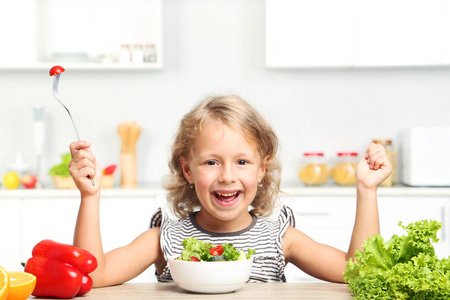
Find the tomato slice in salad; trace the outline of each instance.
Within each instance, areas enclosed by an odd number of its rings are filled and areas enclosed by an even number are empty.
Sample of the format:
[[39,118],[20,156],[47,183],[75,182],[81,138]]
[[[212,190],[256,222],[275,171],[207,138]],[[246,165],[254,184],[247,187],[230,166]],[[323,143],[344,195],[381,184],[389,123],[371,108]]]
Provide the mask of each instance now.
[[216,256],[222,255],[222,254],[224,250],[223,246],[219,245],[212,247],[209,251],[211,255]]
[[197,257],[193,256],[189,257],[191,258],[191,261],[200,262],[200,261]]

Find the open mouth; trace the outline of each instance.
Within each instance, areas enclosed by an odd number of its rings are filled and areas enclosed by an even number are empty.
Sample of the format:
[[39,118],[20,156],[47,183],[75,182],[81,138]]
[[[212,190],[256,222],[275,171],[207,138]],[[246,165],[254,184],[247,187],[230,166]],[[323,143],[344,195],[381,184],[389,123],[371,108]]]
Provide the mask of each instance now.
[[217,200],[218,203],[224,206],[228,206],[232,205],[237,202],[238,198],[241,193],[240,191],[237,191],[233,192],[214,192],[214,195]]

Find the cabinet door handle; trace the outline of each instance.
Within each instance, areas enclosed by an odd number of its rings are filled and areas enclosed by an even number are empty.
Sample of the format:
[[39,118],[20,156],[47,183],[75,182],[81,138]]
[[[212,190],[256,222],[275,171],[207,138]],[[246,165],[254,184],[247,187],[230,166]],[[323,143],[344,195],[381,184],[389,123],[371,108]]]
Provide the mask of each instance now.
[[446,211],[445,207],[441,207],[441,214],[442,230],[442,239],[441,237],[442,242],[445,242],[446,240]]
[[330,213],[324,212],[305,212],[301,213],[296,213],[296,215],[301,216],[308,216],[321,217],[325,217],[330,216]]

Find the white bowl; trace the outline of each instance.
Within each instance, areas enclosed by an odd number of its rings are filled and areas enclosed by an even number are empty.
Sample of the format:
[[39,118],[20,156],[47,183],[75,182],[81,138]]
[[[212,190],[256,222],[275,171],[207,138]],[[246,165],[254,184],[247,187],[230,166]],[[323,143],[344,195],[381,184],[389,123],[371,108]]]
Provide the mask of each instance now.
[[227,293],[235,291],[242,287],[249,279],[253,261],[253,258],[245,260],[233,261],[201,262],[182,261],[171,258],[169,261],[169,266],[172,277],[177,284],[182,288],[188,291],[199,293]]

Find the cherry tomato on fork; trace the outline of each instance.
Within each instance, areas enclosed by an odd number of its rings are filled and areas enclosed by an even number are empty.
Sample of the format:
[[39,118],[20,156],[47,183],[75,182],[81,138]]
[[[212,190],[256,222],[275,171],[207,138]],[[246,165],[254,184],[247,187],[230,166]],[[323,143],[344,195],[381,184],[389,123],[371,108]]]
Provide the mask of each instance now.
[[216,246],[215,246],[209,250],[210,254],[214,256],[217,256],[222,255],[223,251],[224,251],[223,246],[219,245],[218,245]]
[[57,65],[53,67],[52,67],[49,72],[50,76],[53,76],[57,74],[60,74],[66,70],[61,66]]

